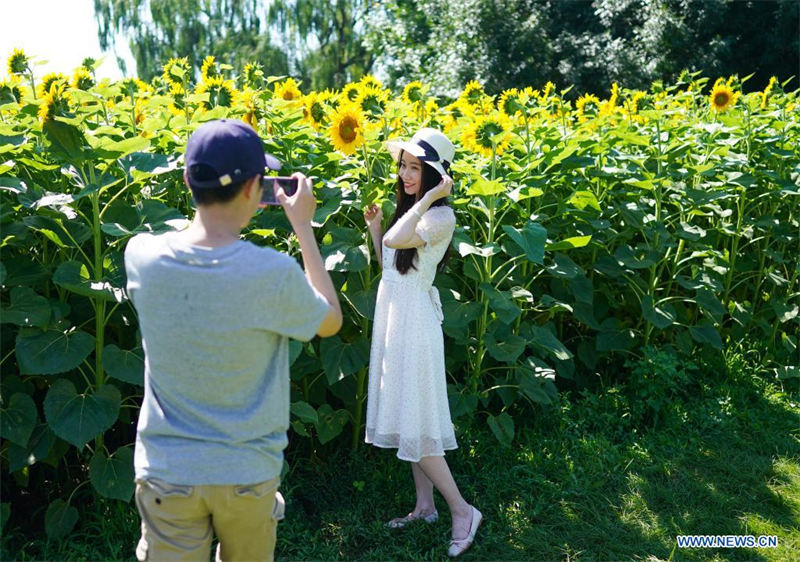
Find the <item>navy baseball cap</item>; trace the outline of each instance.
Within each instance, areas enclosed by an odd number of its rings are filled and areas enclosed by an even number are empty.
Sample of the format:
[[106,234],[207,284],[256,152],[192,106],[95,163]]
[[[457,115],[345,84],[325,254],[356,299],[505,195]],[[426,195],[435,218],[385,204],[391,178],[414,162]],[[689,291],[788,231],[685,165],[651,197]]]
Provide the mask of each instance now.
[[[195,189],[222,187],[242,182],[258,174],[264,174],[265,169],[278,170],[282,165],[275,157],[264,153],[261,139],[253,128],[245,122],[233,119],[221,119],[207,122],[196,129],[189,138],[185,151],[186,172],[189,183]],[[193,178],[193,171],[198,177]]]

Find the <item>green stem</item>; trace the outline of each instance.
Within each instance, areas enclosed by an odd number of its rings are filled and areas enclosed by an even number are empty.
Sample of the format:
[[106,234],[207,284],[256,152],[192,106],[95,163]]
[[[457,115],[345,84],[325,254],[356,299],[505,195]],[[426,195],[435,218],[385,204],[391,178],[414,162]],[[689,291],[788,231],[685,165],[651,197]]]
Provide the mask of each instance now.
[[[483,311],[479,319],[477,336],[478,342],[476,353],[476,360],[471,380],[472,393],[477,394],[478,390],[478,380],[482,372],[482,366],[486,351],[484,340],[488,325],[489,311],[489,301],[485,294],[481,292],[481,297],[483,301]],[[495,218],[495,195],[490,195],[488,200],[489,206],[489,221],[487,242],[490,247],[493,243],[495,226],[494,224]],[[484,282],[491,283],[492,279],[492,255],[488,255],[485,260],[482,278]],[[496,148],[493,142],[491,170],[491,181],[495,181],[496,171]]]
[[[352,449],[354,452],[359,449],[361,432],[363,412],[363,406],[366,399],[366,392],[365,385],[367,380],[368,368],[363,368],[358,371],[357,376],[356,399],[354,407],[353,420]],[[368,318],[361,318],[361,330],[363,334],[368,334],[370,329]],[[368,289],[371,285],[371,270],[367,267],[366,274],[366,282],[362,285]]]

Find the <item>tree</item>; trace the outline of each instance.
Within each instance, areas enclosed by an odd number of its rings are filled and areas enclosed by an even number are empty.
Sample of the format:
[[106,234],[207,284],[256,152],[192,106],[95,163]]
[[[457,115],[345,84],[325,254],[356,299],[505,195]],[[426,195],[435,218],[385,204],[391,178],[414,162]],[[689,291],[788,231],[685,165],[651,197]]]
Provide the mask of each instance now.
[[375,67],[394,87],[419,78],[431,84],[435,93],[454,96],[470,78],[479,80],[491,94],[510,87],[541,86],[551,80],[561,87],[574,84],[573,96],[585,92],[608,92],[615,81],[633,88],[647,88],[653,80],[676,81],[683,70],[700,71],[708,77],[755,74],[748,87],[762,89],[773,74],[784,80],[797,73],[800,66],[800,2],[794,0],[745,1],[717,0],[388,0],[368,16],[364,42],[376,54]]
[[277,0],[270,3],[269,21],[280,30],[285,38],[284,47],[288,52],[296,74],[314,89],[339,88],[369,72],[372,66],[373,54],[362,42],[362,32],[367,11],[371,3],[367,0]]
[[[204,56],[213,55],[222,62],[241,68],[248,62],[260,62],[266,74],[288,74],[288,58],[285,52],[271,43],[271,35],[266,24],[266,10],[261,0],[95,0],[95,11],[101,48],[105,50],[112,46],[120,34],[129,37],[129,45],[136,61],[138,77],[148,80],[161,73],[161,67],[171,58],[186,57],[197,74]],[[124,62],[118,59],[124,72]]]

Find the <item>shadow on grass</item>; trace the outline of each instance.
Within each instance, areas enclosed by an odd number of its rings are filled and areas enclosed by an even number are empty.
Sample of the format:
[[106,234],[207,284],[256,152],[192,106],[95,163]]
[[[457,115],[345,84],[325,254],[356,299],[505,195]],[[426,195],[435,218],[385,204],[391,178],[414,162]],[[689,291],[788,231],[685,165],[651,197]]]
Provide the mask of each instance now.
[[[800,448],[797,441],[798,413],[791,399],[747,376],[727,381],[724,374],[717,380],[701,384],[665,417],[656,429],[641,430],[630,419],[629,397],[618,391],[590,395],[542,413],[519,431],[512,448],[502,448],[487,429],[474,425],[459,434],[460,448],[446,456],[464,497],[482,510],[485,518],[474,547],[461,558],[468,560],[625,560],[633,559],[716,560],[789,560],[800,544]],[[384,522],[412,510],[415,497],[409,464],[395,459],[394,452],[366,447],[354,456],[338,451],[321,466],[297,460],[283,483],[290,514],[279,530],[278,559],[405,560],[445,560],[451,522],[445,503],[437,496],[441,519],[436,525],[418,523],[400,531],[387,529]],[[676,536],[689,535],[778,535],[779,549],[677,549]]]

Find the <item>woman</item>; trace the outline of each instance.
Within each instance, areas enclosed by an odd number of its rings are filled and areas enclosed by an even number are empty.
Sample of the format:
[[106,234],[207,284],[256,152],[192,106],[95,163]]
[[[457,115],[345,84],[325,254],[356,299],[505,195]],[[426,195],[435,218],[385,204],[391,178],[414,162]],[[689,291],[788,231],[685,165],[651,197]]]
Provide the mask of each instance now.
[[382,210],[374,204],[365,211],[365,219],[383,272],[377,295],[371,348],[366,441],[382,448],[398,448],[397,458],[410,462],[416,489],[416,504],[412,513],[388,522],[390,527],[400,528],[418,519],[430,523],[439,519],[433,496],[434,486],[445,497],[452,516],[452,539],[447,553],[454,558],[470,548],[482,519],[481,513],[463,499],[444,458],[444,451],[457,447],[447,399],[443,338],[441,327],[442,311],[437,290],[432,285],[437,267],[447,252],[455,226],[455,215],[446,202],[454,184],[448,173],[455,150],[449,139],[435,129],[423,128],[408,142],[388,142],[387,146],[398,163],[397,209],[386,235],[382,233]]

